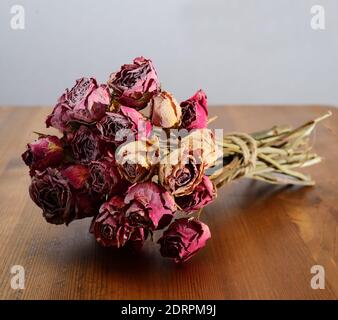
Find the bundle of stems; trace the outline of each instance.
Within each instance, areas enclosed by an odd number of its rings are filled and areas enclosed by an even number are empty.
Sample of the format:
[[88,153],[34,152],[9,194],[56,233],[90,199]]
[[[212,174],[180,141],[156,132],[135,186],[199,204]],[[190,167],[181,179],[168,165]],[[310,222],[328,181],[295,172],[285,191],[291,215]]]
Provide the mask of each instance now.
[[209,177],[215,184],[217,188],[232,180],[242,177],[260,180],[274,184],[314,185],[315,181],[309,176],[294,169],[310,166],[319,162],[323,159],[312,151],[312,147],[310,136],[317,124],[332,115],[330,111],[322,116],[308,122],[297,128],[293,129],[288,126],[275,126],[268,130],[263,131],[250,134],[242,133],[232,133],[225,135],[223,141],[217,141],[218,146],[223,149],[223,156],[218,159],[215,168],[220,168],[215,170]]

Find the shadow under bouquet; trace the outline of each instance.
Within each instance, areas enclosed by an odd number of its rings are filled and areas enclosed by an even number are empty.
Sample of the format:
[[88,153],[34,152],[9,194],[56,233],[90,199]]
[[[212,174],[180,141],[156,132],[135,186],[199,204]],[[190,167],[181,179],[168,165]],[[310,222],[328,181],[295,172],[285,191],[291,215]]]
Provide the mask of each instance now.
[[125,247],[135,250],[141,249],[146,239],[153,239],[154,232],[161,230],[158,240],[162,256],[172,258],[176,262],[185,262],[205,245],[211,234],[209,228],[201,219],[201,210],[216,198],[217,189],[226,183],[241,177],[256,179],[276,184],[314,185],[312,178],[294,169],[317,163],[322,159],[310,150],[309,136],[317,123],[331,114],[327,114],[295,129],[275,126],[268,130],[251,134],[237,132],[224,134],[222,129],[211,130],[206,127],[214,119],[208,119],[207,95],[201,90],[179,104],[171,93],[162,89],[151,60],[139,56],[130,64],[123,65],[118,72],[112,73],[106,84],[98,84],[94,78],[80,78],[71,90],[67,90],[62,94],[52,112],[46,119],[46,126],[56,128],[61,132],[60,137],[38,133],[38,140],[28,144],[22,158],[30,169],[31,183],[29,190],[32,200],[40,207],[47,222],[54,224],[68,224],[77,219],[92,217],[90,231],[101,246],[119,248]]

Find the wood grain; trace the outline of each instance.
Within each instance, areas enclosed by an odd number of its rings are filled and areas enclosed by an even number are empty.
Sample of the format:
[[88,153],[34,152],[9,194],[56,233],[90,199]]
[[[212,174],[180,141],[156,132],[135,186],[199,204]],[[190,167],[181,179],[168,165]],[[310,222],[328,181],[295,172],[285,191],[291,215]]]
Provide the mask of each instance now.
[[[28,171],[20,157],[26,143],[35,139],[33,131],[45,132],[44,120],[50,109],[41,107],[29,108],[10,108],[2,107],[0,114],[0,299],[338,299],[338,184],[337,165],[338,155],[337,132],[338,128],[337,111],[332,108],[333,116],[317,128],[314,142],[315,150],[325,158],[324,162],[306,170],[318,181],[316,187],[280,187],[243,179],[227,185],[219,192],[218,199],[204,210],[204,219],[211,229],[212,237],[206,248],[184,265],[176,265],[160,256],[157,245],[150,242],[138,255],[101,248],[88,232],[90,220],[75,221],[67,227],[47,224],[42,217],[40,210],[30,199],[28,194],[29,178]],[[219,115],[212,127],[233,131],[243,131],[250,132],[267,128],[275,124],[300,124],[325,112],[331,108],[319,106],[227,106],[211,108],[211,115]],[[26,271],[25,290],[13,290],[10,286],[10,268],[14,265],[23,265]],[[313,290],[310,286],[311,277],[310,268],[317,264],[324,266],[326,274],[325,290]]]

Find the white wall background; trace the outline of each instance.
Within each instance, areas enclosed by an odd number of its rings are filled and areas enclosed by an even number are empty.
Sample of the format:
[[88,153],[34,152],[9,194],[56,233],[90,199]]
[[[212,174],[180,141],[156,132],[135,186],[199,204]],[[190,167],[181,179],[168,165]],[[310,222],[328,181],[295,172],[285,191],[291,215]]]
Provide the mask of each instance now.
[[[99,81],[106,81],[110,73],[136,56],[143,55],[152,59],[158,71],[163,87],[174,93],[179,100],[189,97],[197,88],[205,88],[211,104],[312,103],[338,104],[338,0],[173,0],[23,0],[0,0],[0,105],[51,105],[66,87],[71,87],[75,79],[82,76],[96,76]],[[10,26],[10,7],[16,3],[25,7],[25,30],[12,30]],[[310,25],[311,17],[310,8],[316,4],[323,5],[326,15],[326,29],[314,31]]]

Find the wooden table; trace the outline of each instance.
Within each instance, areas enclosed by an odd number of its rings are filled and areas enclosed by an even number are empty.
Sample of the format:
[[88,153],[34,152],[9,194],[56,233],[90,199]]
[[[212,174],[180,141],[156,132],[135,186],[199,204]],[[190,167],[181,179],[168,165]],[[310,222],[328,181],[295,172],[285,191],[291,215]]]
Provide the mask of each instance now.
[[[88,232],[90,219],[72,222],[68,227],[47,224],[42,217],[40,210],[31,200],[28,194],[29,178],[28,171],[20,157],[27,143],[35,138],[33,131],[46,132],[43,121],[51,109],[45,108],[4,108],[0,110],[0,299],[7,299],[325,299],[338,299],[338,167],[337,110],[333,109],[333,116],[318,127],[315,137],[315,150],[325,158],[324,162],[306,170],[317,182],[317,186],[301,188],[272,186],[264,183],[243,179],[227,185],[219,192],[218,199],[204,210],[204,219],[211,229],[212,237],[206,248],[184,265],[177,265],[159,255],[157,244],[148,243],[140,254],[132,255],[125,252],[115,252],[100,247]],[[323,113],[331,108],[323,106],[229,106],[211,109],[211,115],[219,115],[213,127],[250,132],[267,128],[275,124],[286,124],[298,125]],[[25,290],[13,290],[10,285],[10,268],[14,265],[22,265],[25,269]],[[325,269],[325,290],[313,290],[310,285],[311,275],[310,268],[314,265],[322,265]]]

